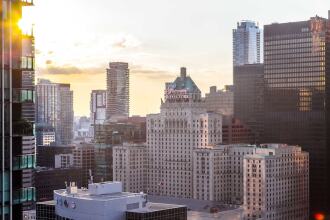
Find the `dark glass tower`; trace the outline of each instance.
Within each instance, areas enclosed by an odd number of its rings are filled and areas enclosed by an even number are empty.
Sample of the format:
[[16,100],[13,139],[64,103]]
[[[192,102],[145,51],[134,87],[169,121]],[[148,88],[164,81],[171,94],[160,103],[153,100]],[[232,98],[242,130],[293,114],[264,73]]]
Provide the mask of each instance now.
[[0,151],[1,158],[0,161],[1,174],[0,181],[0,201],[1,205],[0,216],[1,219],[10,219],[18,220],[22,218],[22,211],[31,208],[35,200],[35,190],[33,186],[33,170],[35,166],[34,129],[34,88],[33,84],[34,70],[34,39],[31,33],[27,34],[22,32],[18,26],[19,21],[22,15],[22,6],[33,6],[33,0],[2,0],[0,4],[1,28],[0,38],[1,52],[1,57],[0,61],[1,69],[0,88],[1,106],[0,110],[1,114],[0,118],[1,126],[0,132],[1,136]]
[[[309,152],[310,156],[310,200],[311,214],[318,212],[329,213],[330,209],[330,133],[329,118],[330,114],[329,110],[330,82],[330,56],[329,19],[314,17],[307,21],[277,24],[266,25],[264,31],[264,36],[265,100],[264,131],[264,142],[279,142],[298,145],[302,146],[304,150]],[[287,161],[291,163],[295,161]]]
[[246,125],[252,130],[253,136],[253,143],[260,143],[260,139],[262,134],[262,125],[263,103],[264,74],[264,64],[246,64],[239,66],[234,66],[234,89],[235,87],[234,96],[234,116]]

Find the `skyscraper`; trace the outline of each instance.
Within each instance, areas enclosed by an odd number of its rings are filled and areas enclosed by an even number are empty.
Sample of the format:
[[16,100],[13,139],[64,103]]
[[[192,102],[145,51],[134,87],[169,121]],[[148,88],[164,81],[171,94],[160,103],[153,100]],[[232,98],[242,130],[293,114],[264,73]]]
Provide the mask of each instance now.
[[[49,126],[53,127],[55,132],[55,139],[56,144],[60,145],[64,145],[72,143],[73,135],[73,119],[74,115],[73,110],[73,91],[70,90],[70,84],[64,84],[54,83],[48,80],[43,79],[39,79],[36,87],[37,105],[37,109],[36,114],[38,131],[42,132],[42,128],[49,128]],[[37,140],[41,139],[38,136]],[[38,132],[37,135],[42,134]]]
[[65,145],[71,144],[73,140],[73,120],[74,116],[73,107],[73,91],[70,90],[70,84],[59,84],[60,105],[60,131],[59,135],[60,139],[60,144]]
[[21,219],[23,210],[31,208],[35,199],[35,189],[32,181],[33,169],[35,168],[34,127],[33,107],[34,105],[34,90],[32,81],[34,76],[34,38],[32,33],[24,33],[18,28],[18,23],[22,16],[22,6],[32,6],[34,1],[30,0],[21,1],[17,0],[5,0],[0,2],[1,32],[0,36],[1,40],[1,57],[0,61],[1,67],[1,112],[0,120],[2,128],[0,133],[1,135],[1,160],[0,197],[1,208],[0,215],[1,219]]
[[92,90],[91,94],[90,107],[90,113],[91,129],[92,137],[94,137],[94,129],[95,125],[99,124],[103,124],[106,119],[106,103],[107,99],[106,95],[107,91],[105,90]]
[[158,114],[151,114],[147,116],[147,137],[148,175],[148,187],[150,194],[188,198],[192,198],[194,190],[193,183],[193,150],[196,148],[202,148],[222,142],[222,115],[207,111],[201,97],[201,92],[190,76],[186,75],[186,68],[181,68],[181,74],[174,82],[166,83],[165,94],[165,101],[161,103],[161,112]]
[[262,62],[261,47],[261,31],[256,23],[252,21],[243,21],[237,23],[237,28],[233,30],[233,60],[234,66],[238,66],[246,64],[254,64]]
[[265,96],[264,137],[266,142],[279,142],[293,144],[299,144],[306,151],[310,153],[310,202],[312,212],[325,212],[330,213],[330,191],[329,187],[330,183],[330,108],[329,104],[330,98],[330,23],[328,19],[315,16],[306,21],[265,25],[265,76]]
[[233,78],[235,90],[234,95],[234,117],[240,120],[244,124],[252,131],[254,137],[253,139],[253,143],[260,143],[260,138],[262,134],[262,126],[263,104],[264,78],[264,68],[263,64],[247,64],[239,66],[234,66]]
[[116,62],[111,62],[109,65],[109,69],[107,69],[107,102],[106,113],[107,118],[115,118],[119,117],[120,118],[129,116],[129,74],[128,63]]

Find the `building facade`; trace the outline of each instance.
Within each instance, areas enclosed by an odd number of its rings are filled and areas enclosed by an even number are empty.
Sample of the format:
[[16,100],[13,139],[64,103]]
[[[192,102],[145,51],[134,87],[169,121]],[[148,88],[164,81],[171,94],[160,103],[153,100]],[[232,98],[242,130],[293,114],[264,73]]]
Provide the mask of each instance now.
[[[36,116],[37,120],[37,129],[42,130],[41,128],[53,127],[55,134],[55,144],[62,145],[71,144],[73,139],[73,119],[74,115],[73,110],[73,91],[70,90],[70,84],[64,84],[54,83],[48,80],[44,79],[39,79],[36,88],[36,94],[37,96],[36,100],[37,106]],[[41,140],[43,138],[37,137],[37,140]],[[37,135],[42,135],[42,133],[37,133]],[[41,145],[41,143],[37,143],[37,145]]]
[[224,90],[217,90],[217,87],[215,86],[210,87],[210,92],[205,94],[205,101],[206,107],[208,111],[212,111],[216,113],[224,115],[231,116],[234,114],[234,90],[233,86],[226,85]]
[[238,119],[250,129],[251,129],[254,135],[254,139],[253,143],[260,143],[263,129],[263,125],[262,120],[263,120],[264,96],[264,68],[263,64],[246,64],[248,65],[234,66],[234,78],[233,78],[235,90],[234,97],[234,117]]
[[136,192],[134,193],[143,192],[147,192],[147,182],[146,184],[147,176],[147,158],[146,145],[144,144],[123,143],[123,145],[119,146],[113,146],[113,175],[114,181],[119,181],[123,183],[123,190],[129,192]]
[[88,189],[78,189],[74,184],[70,184],[67,189],[55,190],[54,193],[54,199],[56,204],[55,211],[59,219],[70,219],[89,220],[95,218],[96,215],[99,220],[125,220],[125,212],[129,210],[140,209],[146,207],[147,200],[146,199],[146,194],[142,193],[130,193],[122,191],[122,184],[119,182],[103,182],[101,183],[88,184]]
[[81,169],[72,167],[68,168],[57,168],[37,167],[35,174],[35,183],[37,199],[38,202],[53,200],[54,196],[54,190],[61,189],[65,188],[70,182],[75,182],[79,186],[81,186]]
[[60,136],[59,144],[64,145],[72,144],[73,138],[73,124],[74,120],[73,101],[73,92],[70,88],[70,84],[59,84],[60,105],[60,123],[59,138]]
[[230,144],[249,143],[255,143],[255,136],[251,129],[247,126],[240,120],[232,116],[225,116],[223,117],[222,136],[222,143],[225,144]]
[[[0,61],[1,65],[1,77],[2,81],[1,88],[1,113],[0,121],[2,126],[0,147],[2,152],[1,165],[1,188],[0,192],[1,200],[1,206],[0,217],[3,219],[22,219],[22,214],[24,210],[31,209],[35,200],[35,189],[33,186],[33,169],[35,168],[34,121],[33,113],[34,109],[34,88],[31,84],[34,76],[34,38],[32,33],[25,33],[19,29],[18,22],[22,17],[22,7],[33,5],[33,1],[4,0],[0,2],[1,14],[1,32],[0,36],[1,40],[1,57]],[[27,79],[27,75],[31,75],[31,81]]]
[[93,145],[89,144],[83,144],[76,146],[74,150],[73,149],[74,161],[74,167],[82,169],[81,170],[81,182],[83,187],[87,187],[89,182],[92,181],[93,175],[95,175],[95,148]]
[[238,66],[248,64],[256,64],[262,62],[261,45],[261,31],[256,23],[252,21],[243,21],[237,23],[237,28],[233,30],[233,60],[234,66]]
[[243,205],[244,209],[244,219],[252,220],[259,219],[309,219],[309,157],[308,153],[301,150],[301,147],[278,144],[248,145],[238,144],[240,145],[219,145],[212,148],[194,149],[194,199],[217,201],[224,204]]
[[267,220],[276,219],[285,219],[306,220],[310,219],[309,216],[309,157],[308,153],[302,151],[300,147],[283,145],[274,145],[262,146],[256,150],[256,154],[244,156],[243,168],[244,180],[244,210],[246,220],[263,219]]
[[151,114],[147,116],[147,139],[148,175],[147,186],[150,194],[171,196],[185,198],[192,198],[194,190],[193,185],[193,148],[202,148],[222,142],[222,116],[218,114],[207,111],[204,103],[201,98],[201,92],[191,78],[187,76],[185,68],[181,68],[181,74],[173,83],[166,83],[165,96],[165,101],[161,103],[161,112],[158,114]]
[[109,69],[107,69],[107,91],[106,116],[108,119],[112,117],[116,118],[117,117],[124,117],[124,118],[129,116],[129,74],[128,63],[116,62],[111,62],[109,65]]
[[90,107],[90,115],[91,129],[92,137],[94,137],[94,125],[98,124],[102,124],[105,122],[106,118],[106,106],[107,98],[106,93],[107,95],[107,90],[92,90],[91,94]]
[[306,151],[310,153],[310,194],[311,214],[316,213],[330,213],[329,205],[330,203],[330,192],[329,188],[330,180],[330,152],[329,145],[330,141],[329,134],[330,129],[329,116],[330,111],[329,103],[330,49],[330,34],[329,20],[317,16],[305,21],[265,25],[265,60],[264,67],[265,95],[264,136],[264,142],[279,142],[291,144],[299,144]]

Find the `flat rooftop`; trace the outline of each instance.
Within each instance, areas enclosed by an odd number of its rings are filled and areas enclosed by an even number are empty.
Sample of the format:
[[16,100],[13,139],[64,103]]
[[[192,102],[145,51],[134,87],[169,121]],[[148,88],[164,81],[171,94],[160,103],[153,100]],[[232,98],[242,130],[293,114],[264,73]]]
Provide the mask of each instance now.
[[58,190],[55,190],[54,193],[60,196],[72,198],[78,199],[77,198],[85,200],[90,200],[105,201],[114,200],[127,197],[135,197],[140,196],[145,194],[136,193],[124,192],[120,192],[105,194],[97,195],[93,195],[87,190],[89,189],[79,189],[78,188],[77,193],[68,193],[66,189],[62,189]]
[[127,211],[127,212],[140,213],[148,213],[152,212],[165,210],[179,208],[186,208],[186,206],[184,205],[167,204],[161,203],[147,203],[146,207],[142,208],[135,209]]
[[179,198],[163,196],[158,196],[148,195],[147,197],[147,201],[153,203],[162,203],[175,205],[180,206],[186,206],[189,210],[193,211],[209,213],[211,208],[216,208],[218,212],[233,210],[240,208],[240,206],[223,204],[218,202],[202,200],[192,199]]

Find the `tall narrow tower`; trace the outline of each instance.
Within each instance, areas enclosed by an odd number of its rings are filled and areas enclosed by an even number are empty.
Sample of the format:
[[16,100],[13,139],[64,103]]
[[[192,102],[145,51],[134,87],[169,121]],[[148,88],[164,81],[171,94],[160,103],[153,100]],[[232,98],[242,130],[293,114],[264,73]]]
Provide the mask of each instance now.
[[33,5],[33,0],[2,0],[0,3],[0,13],[1,21],[0,42],[1,48],[0,63],[1,73],[0,96],[1,110],[0,119],[1,127],[0,134],[1,138],[0,147],[0,155],[1,159],[0,167],[1,171],[0,184],[0,217],[2,220],[6,219],[22,219],[22,213],[25,209],[29,209],[35,201],[35,189],[34,189],[31,176],[35,167],[34,128],[34,88],[33,84],[34,72],[34,38],[32,33],[24,33],[19,28],[18,24],[22,16],[22,10],[23,6],[29,6]]
[[106,112],[107,118],[125,117],[129,117],[129,74],[128,63],[117,62],[113,62],[108,66],[110,67],[107,71],[107,103]]
[[242,21],[237,24],[237,28],[233,30],[233,58],[234,66],[239,66],[247,64],[256,64],[262,62],[261,47],[261,31],[256,23],[252,21]]

